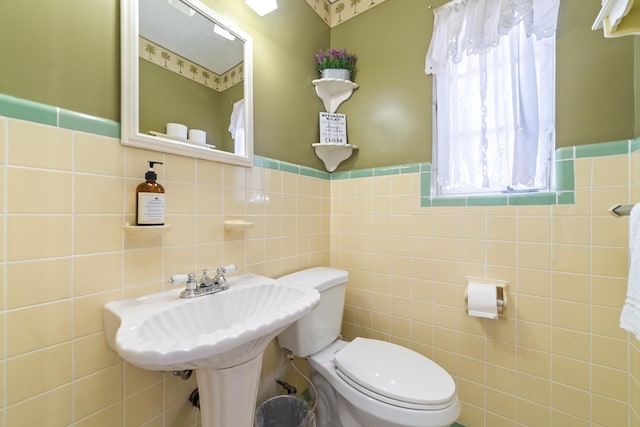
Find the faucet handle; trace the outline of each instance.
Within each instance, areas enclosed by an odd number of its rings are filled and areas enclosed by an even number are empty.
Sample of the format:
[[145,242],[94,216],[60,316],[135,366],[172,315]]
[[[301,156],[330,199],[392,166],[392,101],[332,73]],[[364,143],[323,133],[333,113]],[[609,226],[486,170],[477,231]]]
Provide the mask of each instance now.
[[225,277],[225,273],[231,273],[236,271],[236,266],[231,264],[223,267],[219,267],[216,271],[216,275],[214,279],[214,286],[217,286],[220,290],[225,290],[229,288],[229,285]]
[[186,290],[193,290],[197,289],[196,274],[194,273],[187,274],[180,274],[172,276],[168,281],[171,284],[177,285],[186,282]]
[[192,291],[197,289],[196,274],[194,273],[189,273],[188,276],[186,286],[186,290],[188,291]]
[[186,274],[178,274],[176,275],[171,276],[167,283],[169,283],[173,285],[177,285],[187,281],[190,275]]
[[235,265],[231,264],[228,265],[223,267],[219,267],[216,271],[217,274],[219,275],[223,275],[227,273],[232,273],[236,271],[237,269],[237,267]]

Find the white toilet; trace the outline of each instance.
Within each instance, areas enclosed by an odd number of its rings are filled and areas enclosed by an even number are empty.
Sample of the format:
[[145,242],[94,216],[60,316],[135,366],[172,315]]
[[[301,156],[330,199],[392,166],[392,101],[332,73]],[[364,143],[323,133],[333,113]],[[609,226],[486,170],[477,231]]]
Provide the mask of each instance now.
[[321,294],[320,303],[312,312],[297,321],[278,336],[279,345],[299,357],[307,358],[312,380],[317,389],[317,417],[318,427],[448,427],[456,421],[461,411],[454,381],[446,371],[434,362],[418,353],[398,345],[374,339],[357,338],[349,343],[338,339],[341,329],[345,292],[348,273],[344,271],[325,267],[317,267],[283,276],[276,282],[316,288]]

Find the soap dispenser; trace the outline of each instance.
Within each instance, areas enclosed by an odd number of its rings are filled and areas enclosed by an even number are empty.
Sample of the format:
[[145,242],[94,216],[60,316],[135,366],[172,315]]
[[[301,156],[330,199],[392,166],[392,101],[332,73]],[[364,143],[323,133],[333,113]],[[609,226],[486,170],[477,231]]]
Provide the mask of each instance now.
[[155,164],[163,164],[162,162],[148,161],[150,167],[145,174],[145,181],[136,187],[136,225],[141,226],[145,226],[164,225],[165,215],[165,191],[163,186],[156,182],[157,175],[153,168]]

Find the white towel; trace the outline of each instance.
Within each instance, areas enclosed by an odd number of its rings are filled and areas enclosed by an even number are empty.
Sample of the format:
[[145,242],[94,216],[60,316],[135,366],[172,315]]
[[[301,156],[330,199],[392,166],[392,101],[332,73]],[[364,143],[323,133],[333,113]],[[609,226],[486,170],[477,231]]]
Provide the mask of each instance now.
[[234,140],[234,153],[240,155],[245,155],[244,138],[244,99],[234,103],[234,104],[230,120],[229,132]]
[[640,340],[640,209],[639,204],[635,204],[631,211],[629,222],[629,247],[630,251],[627,296],[622,311],[620,321],[620,327],[635,334],[636,338]]

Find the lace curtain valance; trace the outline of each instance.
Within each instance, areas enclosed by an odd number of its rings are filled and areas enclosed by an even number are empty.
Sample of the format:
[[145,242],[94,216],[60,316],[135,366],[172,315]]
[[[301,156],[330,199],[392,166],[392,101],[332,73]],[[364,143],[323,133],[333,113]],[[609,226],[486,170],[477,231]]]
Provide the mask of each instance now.
[[454,0],[434,10],[434,29],[426,60],[426,74],[433,74],[450,59],[456,63],[460,62],[462,55],[485,54],[493,47],[497,46],[501,37],[509,33],[512,28],[522,22],[527,36],[534,35],[539,39],[555,35],[559,0]]

